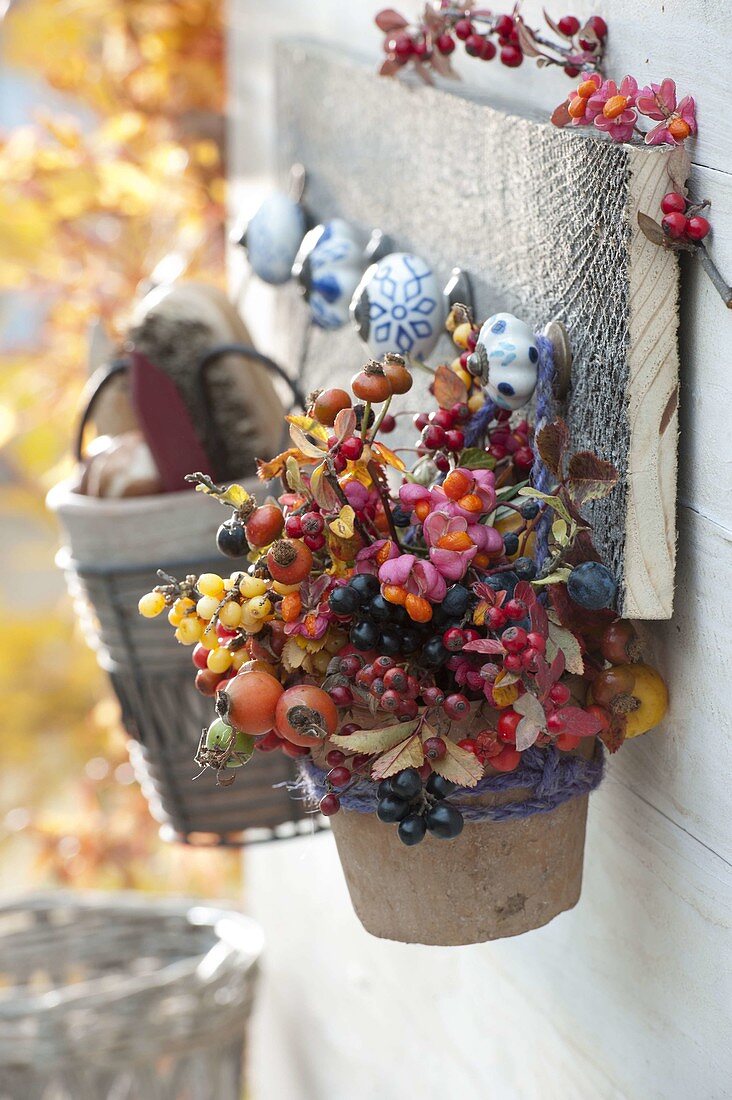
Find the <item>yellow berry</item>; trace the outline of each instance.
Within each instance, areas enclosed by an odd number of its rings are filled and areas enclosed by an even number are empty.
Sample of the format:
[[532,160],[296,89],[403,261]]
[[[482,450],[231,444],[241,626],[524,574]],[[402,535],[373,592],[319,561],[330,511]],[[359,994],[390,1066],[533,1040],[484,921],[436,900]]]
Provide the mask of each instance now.
[[243,665],[249,661],[249,655],[243,645],[242,647],[232,652],[232,667],[238,671]]
[[200,640],[202,646],[207,649],[212,650],[219,646],[220,641],[214,627],[209,624],[203,631]]
[[272,589],[276,594],[285,595],[291,594],[300,590],[300,582],[293,585],[288,585],[278,581],[274,581],[272,585]]
[[211,596],[205,595],[199,599],[196,608],[197,614],[204,620],[211,620],[215,614],[219,605],[219,600]]
[[452,335],[453,342],[459,347],[463,349],[467,349],[468,339],[472,331],[472,327],[469,323],[465,322],[456,327],[453,332]]
[[169,610],[167,618],[169,623],[175,627],[179,625],[183,617],[183,613],[179,611],[176,611],[175,607],[173,607]]
[[267,581],[261,578],[255,577],[246,574],[241,577],[239,584],[239,590],[242,595],[247,598],[251,598],[263,595],[267,591],[268,587]]
[[237,627],[241,623],[242,611],[241,606],[235,602],[231,601],[224,604],[219,614],[219,620],[223,626],[232,629]]
[[256,620],[261,620],[272,614],[272,604],[267,596],[262,595],[253,598],[249,600],[246,606],[247,616]]
[[198,580],[197,587],[203,596],[208,596],[220,601],[224,591],[224,581],[219,575],[211,573],[203,573]]
[[229,592],[238,586],[238,582],[231,578],[224,578],[223,584],[225,592]]
[[220,647],[209,651],[207,659],[207,666],[209,670],[215,673],[222,673],[227,671],[232,665],[232,655],[230,650],[225,647]]
[[138,610],[140,615],[147,618],[153,618],[159,615],[163,610],[165,606],[165,600],[162,594],[157,592],[149,592],[141,597],[138,603]]
[[453,366],[451,368],[455,374],[464,384],[468,389],[471,385],[473,380],[469,372],[460,366],[457,367]]
[[485,397],[482,391],[478,391],[470,396],[467,401],[470,412],[477,412],[485,403]]
[[169,621],[173,626],[178,626],[184,617],[191,612],[195,607],[195,601],[188,597],[181,597],[176,600],[171,609],[168,616]]
[[192,645],[199,641],[203,632],[203,625],[195,616],[188,616],[182,620],[175,633],[176,639],[184,645]]

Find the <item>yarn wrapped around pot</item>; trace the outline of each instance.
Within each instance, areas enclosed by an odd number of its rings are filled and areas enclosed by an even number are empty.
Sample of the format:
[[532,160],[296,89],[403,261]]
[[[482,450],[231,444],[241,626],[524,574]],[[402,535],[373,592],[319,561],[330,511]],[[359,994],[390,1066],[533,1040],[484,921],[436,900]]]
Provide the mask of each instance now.
[[[604,750],[599,740],[590,759],[561,753],[553,747],[544,748],[532,747],[523,753],[519,767],[514,772],[485,776],[474,788],[457,790],[447,801],[459,809],[465,820],[470,822],[497,821],[549,812],[570,799],[588,794],[600,784],[604,773]],[[362,813],[375,813],[377,804],[376,786],[371,782],[360,780],[349,789],[338,796],[344,809]],[[301,788],[307,801],[317,804],[327,791],[326,773],[310,759],[300,760]],[[525,790],[529,792],[525,798],[495,806],[476,804],[475,799],[484,794],[506,792],[513,790]]]

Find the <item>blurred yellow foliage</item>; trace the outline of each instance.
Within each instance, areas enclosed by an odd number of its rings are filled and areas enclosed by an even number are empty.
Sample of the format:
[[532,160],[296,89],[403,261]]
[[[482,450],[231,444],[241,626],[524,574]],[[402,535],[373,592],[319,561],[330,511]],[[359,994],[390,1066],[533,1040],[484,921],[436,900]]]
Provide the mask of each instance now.
[[128,766],[115,706],[93,657],[79,635],[52,561],[57,535],[43,508],[44,493],[67,461],[78,396],[87,375],[89,326],[100,318],[113,339],[123,335],[132,302],[159,269],[220,283],[223,275],[225,154],[223,148],[224,77],[221,0],[26,0],[11,7],[3,22],[3,65],[27,71],[64,96],[65,114],[40,107],[28,123],[0,136],[0,321],[19,307],[28,313],[30,330],[17,350],[5,355],[0,380],[0,509],[7,563],[1,575],[4,626],[0,636],[0,697],[3,701],[0,833],[6,841],[0,888],[54,882],[92,887],[134,887],[220,894],[236,888],[239,864],[234,854],[191,851],[162,845]]

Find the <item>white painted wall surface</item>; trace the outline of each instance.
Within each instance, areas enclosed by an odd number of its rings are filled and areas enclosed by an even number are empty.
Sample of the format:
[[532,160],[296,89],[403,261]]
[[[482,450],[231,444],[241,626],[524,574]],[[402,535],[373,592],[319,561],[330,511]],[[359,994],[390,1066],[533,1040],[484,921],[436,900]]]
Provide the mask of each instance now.
[[[371,939],[353,917],[331,836],[260,847],[246,854],[247,901],[269,937],[266,968],[252,1051],[252,1100],[515,1100],[715,1100],[732,1094],[730,936],[732,889],[730,836],[732,627],[732,318],[701,271],[690,263],[683,268],[681,335],[682,374],[678,577],[675,618],[643,630],[672,691],[672,710],[662,729],[626,746],[611,763],[609,778],[591,800],[583,896],[579,906],[547,927],[516,940],[459,949],[409,947]],[[610,25],[609,74],[676,78],[680,93],[697,96],[702,136],[692,148],[694,192],[712,200],[713,256],[732,281],[732,134],[728,104],[731,12],[724,0],[612,1],[603,7],[579,0],[552,10],[553,14],[603,12]],[[276,36],[304,33],[378,58],[381,41],[371,22],[379,0],[230,0],[234,202],[241,209],[261,191],[272,163],[271,45]],[[518,73],[465,59],[457,94],[486,93],[545,114],[566,94],[567,78],[524,64]],[[268,344],[266,294],[252,287],[246,314],[264,350]],[[540,25],[540,3],[524,4],[527,21]],[[417,9],[417,0],[400,0],[396,7]]]

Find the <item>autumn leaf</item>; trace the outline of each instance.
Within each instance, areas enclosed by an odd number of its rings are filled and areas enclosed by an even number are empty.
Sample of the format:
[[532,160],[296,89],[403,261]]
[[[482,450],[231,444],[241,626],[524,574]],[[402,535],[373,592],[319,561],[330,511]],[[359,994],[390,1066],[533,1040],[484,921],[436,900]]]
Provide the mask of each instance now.
[[546,727],[546,718],[543,706],[534,695],[527,691],[513,703],[513,709],[523,716],[516,729],[515,740],[517,751],[523,751],[534,744],[538,736]]
[[294,459],[296,463],[311,461],[296,448],[291,448],[279,454],[269,461],[257,460],[257,469],[258,477],[264,481],[268,481],[280,476],[285,472],[289,460]]
[[462,787],[474,788],[483,776],[484,770],[483,766],[474,754],[462,748],[447,738],[444,738],[446,749],[445,756],[439,760],[431,760],[432,769],[444,778]]
[[496,704],[499,708],[503,708],[512,705],[518,697],[518,682],[520,678],[517,674],[502,670],[498,675],[492,686],[492,694]]
[[[496,459],[487,453],[484,449],[477,447],[473,447],[464,449],[460,454],[459,465],[467,469],[494,469],[496,464]],[[512,494],[515,492],[515,486],[509,487]]]
[[331,743],[341,748],[346,748],[361,753],[373,754],[386,751],[413,734],[417,726],[417,719],[388,726],[359,731],[355,731],[348,736],[332,735],[330,739]]
[[557,710],[555,715],[563,721],[563,732],[579,737],[597,736],[604,724],[595,716],[576,706],[567,706]]
[[570,524],[572,523],[572,518],[566,506],[559,496],[540,491],[530,486],[526,486],[518,491],[518,496],[527,497],[538,500],[541,500],[548,504],[553,510]]
[[406,466],[402,459],[389,448],[380,442],[376,442],[371,445],[371,450],[374,456],[381,462],[401,472],[406,471]]
[[387,34],[399,30],[403,29],[408,26],[406,19],[395,10],[386,8],[377,13],[374,20],[378,28]]
[[582,675],[584,671],[584,664],[579,643],[574,634],[564,627],[550,620],[548,628],[547,649],[547,657],[550,662],[554,660],[560,651],[564,656],[565,665],[568,672],[578,675]]
[[565,454],[569,443],[569,430],[565,420],[560,419],[544,426],[536,433],[535,445],[544,463],[557,480],[561,480]]
[[472,652],[487,655],[505,654],[505,649],[502,643],[498,640],[487,638],[480,638],[468,642],[463,647],[464,651]]
[[660,224],[644,213],[638,211],[637,218],[638,224],[643,234],[650,242],[658,246],[666,246],[667,239]]
[[378,758],[372,768],[371,775],[374,780],[380,780],[410,767],[419,768],[424,762],[424,753],[421,739],[418,734],[414,733]]
[[436,368],[433,385],[435,398],[441,408],[449,408],[458,403],[466,403],[468,395],[467,388],[463,382],[447,364],[442,364]]
[[333,428],[333,433],[340,442],[354,435],[357,423],[355,411],[351,408],[347,408],[339,411],[335,418]]
[[313,497],[317,504],[326,512],[331,512],[339,505],[339,499],[337,493],[326,477],[326,468],[324,463],[320,463],[313,471],[310,477],[310,489]]
[[308,655],[306,650],[299,646],[294,638],[290,638],[284,645],[280,660],[286,672],[293,672],[302,667]]
[[337,518],[329,524],[329,528],[336,537],[347,540],[353,536],[355,515],[354,509],[349,505],[345,505],[341,509]]
[[607,749],[611,754],[617,752],[624,742],[626,738],[627,721],[626,716],[622,715],[613,716],[610,726],[599,734],[599,738]]
[[577,507],[581,507],[589,501],[603,498],[611,492],[617,483],[618,475],[614,466],[591,452],[583,451],[574,454],[570,459],[568,467],[568,481],[567,486],[570,497]]
[[299,464],[293,456],[289,456],[286,461],[285,466],[285,474],[287,483],[290,489],[294,492],[305,494],[306,490]]
[[326,447],[312,442],[301,428],[296,424],[291,423],[289,431],[291,439],[300,452],[306,456],[321,459],[326,451]]

